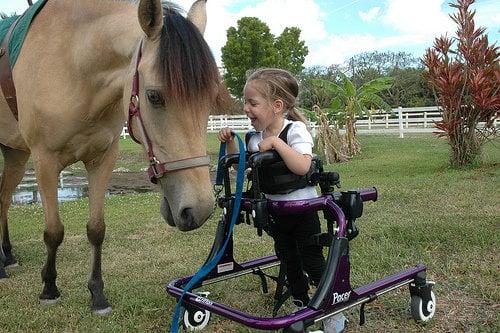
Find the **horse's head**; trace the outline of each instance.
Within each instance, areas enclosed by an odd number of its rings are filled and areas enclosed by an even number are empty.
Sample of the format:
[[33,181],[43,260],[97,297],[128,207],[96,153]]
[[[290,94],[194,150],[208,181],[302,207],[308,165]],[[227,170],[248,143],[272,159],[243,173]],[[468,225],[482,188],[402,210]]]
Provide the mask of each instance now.
[[[133,116],[128,118],[134,137],[144,145],[151,163],[160,163],[150,169],[153,182],[158,182],[164,194],[160,212],[168,223],[184,231],[195,229],[203,224],[211,214],[214,202],[206,156],[207,125],[209,113],[220,106],[225,89],[222,84],[214,58],[202,35],[205,28],[206,16],[206,0],[198,0],[193,4],[186,19],[170,5],[162,5],[161,0],[140,0],[138,9],[139,23],[145,35],[132,62],[137,79],[132,80],[132,95],[137,94],[137,98],[132,97],[131,107]],[[125,101],[130,101],[130,85],[125,90]],[[134,109],[140,108],[139,116]]]

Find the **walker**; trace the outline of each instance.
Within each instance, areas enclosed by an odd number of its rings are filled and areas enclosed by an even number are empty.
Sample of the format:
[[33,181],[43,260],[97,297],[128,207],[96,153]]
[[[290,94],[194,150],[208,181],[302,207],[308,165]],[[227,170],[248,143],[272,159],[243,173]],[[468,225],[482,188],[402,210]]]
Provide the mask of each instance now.
[[359,305],[360,309],[360,326],[365,322],[364,310],[365,304],[373,301],[381,295],[409,284],[411,316],[417,321],[428,321],[434,316],[436,299],[432,289],[434,282],[426,281],[426,267],[422,263],[366,285],[353,289],[350,282],[349,242],[359,234],[359,230],[356,226],[356,219],[362,216],[364,201],[377,201],[377,191],[376,187],[340,192],[334,191],[334,187],[339,185],[339,175],[335,172],[324,172],[320,159],[314,159],[319,171],[310,175],[311,184],[319,184],[321,191],[321,197],[305,200],[283,201],[266,200],[260,191],[259,174],[272,164],[281,160],[278,154],[272,151],[246,155],[245,169],[251,169],[248,176],[252,183],[252,189],[243,195],[236,225],[253,224],[259,236],[269,227],[270,215],[300,214],[314,210],[323,211],[327,226],[327,232],[315,236],[317,243],[329,247],[325,270],[316,291],[305,308],[284,316],[275,316],[288,295],[286,289],[286,279],[281,268],[278,277],[272,277],[264,273],[266,269],[280,265],[277,257],[273,255],[239,263],[233,258],[233,236],[228,223],[235,196],[231,191],[229,168],[238,162],[238,154],[225,155],[219,162],[219,168],[223,170],[224,180],[224,195],[218,199],[218,206],[224,209],[207,262],[213,258],[221,249],[225,239],[230,238],[216,267],[195,285],[193,289],[248,274],[256,274],[260,279],[262,291],[268,293],[267,277],[277,282],[273,317],[257,317],[209,299],[207,293],[196,293],[191,290],[184,292],[183,288],[193,276],[189,276],[174,280],[167,285],[167,292],[178,299],[184,294],[181,317],[183,327],[191,332],[201,330],[207,326],[212,312],[251,328],[262,330],[280,330],[285,333],[304,333],[308,327],[338,313]]

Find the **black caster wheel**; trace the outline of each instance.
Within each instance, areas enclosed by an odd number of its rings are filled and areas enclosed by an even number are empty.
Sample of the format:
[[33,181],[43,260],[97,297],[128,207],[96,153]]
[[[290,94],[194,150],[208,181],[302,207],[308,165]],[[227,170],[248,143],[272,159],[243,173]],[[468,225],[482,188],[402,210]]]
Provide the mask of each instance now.
[[[208,324],[211,316],[211,313],[207,310],[201,309],[195,306],[189,304],[185,304],[182,315],[183,321],[183,326],[185,330],[190,332],[203,330]],[[205,297],[209,294],[207,293],[200,293]]]
[[434,316],[436,308],[436,298],[434,292],[431,290],[427,297],[419,295],[415,295],[415,294],[411,296],[411,305],[410,310],[412,318],[417,321],[422,322],[426,322],[430,320]]

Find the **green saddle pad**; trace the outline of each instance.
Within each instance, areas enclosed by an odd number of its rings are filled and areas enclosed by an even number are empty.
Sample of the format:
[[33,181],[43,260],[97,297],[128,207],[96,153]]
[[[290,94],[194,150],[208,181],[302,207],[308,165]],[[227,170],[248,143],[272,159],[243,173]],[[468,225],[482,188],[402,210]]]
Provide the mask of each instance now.
[[[11,35],[11,39],[9,43],[9,62],[12,69],[16,62],[26,35],[28,31],[30,25],[33,19],[45,4],[47,0],[39,0],[27,9]],[[0,21],[0,41],[4,41],[3,40],[9,29],[9,28],[20,15],[8,17]]]

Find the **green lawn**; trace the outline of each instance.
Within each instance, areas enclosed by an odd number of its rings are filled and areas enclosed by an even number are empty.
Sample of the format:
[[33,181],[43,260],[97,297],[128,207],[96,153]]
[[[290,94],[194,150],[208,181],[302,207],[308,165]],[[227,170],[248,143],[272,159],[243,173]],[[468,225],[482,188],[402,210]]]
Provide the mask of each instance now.
[[[485,146],[483,165],[475,168],[453,169],[448,168],[448,147],[445,141],[432,136],[422,135],[400,139],[394,136],[361,136],[362,154],[348,163],[327,166],[341,173],[342,189],[375,186],[379,189],[379,201],[365,204],[364,216],[357,221],[362,233],[350,243],[351,269],[351,284],[356,287],[418,263],[425,263],[428,268],[428,277],[436,282],[437,311],[434,319],[426,325],[414,323],[408,316],[409,294],[406,287],[387,294],[366,307],[366,325],[358,327],[359,313],[357,308],[346,313],[350,320],[348,332],[500,332],[500,254],[500,190],[500,152],[498,140]],[[65,225],[65,240],[58,253],[58,284],[62,294],[60,304],[44,308],[37,303],[42,288],[40,273],[45,257],[43,238],[43,212],[39,205],[16,206],[10,210],[10,232],[15,252],[22,266],[8,270],[10,278],[0,283],[0,332],[164,332],[168,330],[175,302],[165,291],[165,284],[173,279],[194,273],[204,261],[211,245],[219,213],[200,229],[186,234],[167,226],[158,214],[159,198],[155,193],[106,198],[107,231],[103,257],[104,276],[107,294],[114,307],[112,316],[103,318],[92,315],[88,308],[89,296],[86,286],[89,269],[90,248],[86,239],[85,228],[88,212],[88,200],[61,203],[61,215]],[[272,306],[272,295],[261,295],[257,278],[246,277],[208,286],[213,298],[255,314],[268,316]],[[268,237],[259,238],[250,226],[237,226],[235,238],[237,259],[248,259],[272,253],[272,243]],[[145,166],[139,146],[122,139],[119,165],[135,171]],[[209,324],[205,332],[253,332],[217,316]],[[216,136],[210,135],[209,154],[217,155]]]

